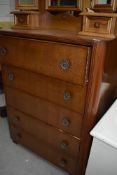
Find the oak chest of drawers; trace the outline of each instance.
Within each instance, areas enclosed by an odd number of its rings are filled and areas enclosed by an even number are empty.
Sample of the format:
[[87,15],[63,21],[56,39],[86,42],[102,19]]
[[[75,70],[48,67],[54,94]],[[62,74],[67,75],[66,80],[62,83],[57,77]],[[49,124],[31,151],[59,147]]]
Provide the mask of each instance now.
[[[107,75],[111,77],[110,69],[116,71],[116,67],[109,61],[111,55],[111,60],[116,63],[114,53],[116,40],[112,41],[106,40],[79,37],[72,33],[65,34],[64,32],[57,32],[53,34],[52,31],[45,31],[31,32],[10,30],[8,31],[0,31],[0,60],[2,67],[3,80],[6,98],[9,125],[11,136],[14,142],[21,144],[32,150],[53,163],[67,171],[73,175],[82,175],[84,174],[90,148],[91,140],[89,133],[91,129],[94,125],[97,117],[100,117],[102,111],[106,109],[116,96],[108,93],[109,99],[109,103],[104,103],[100,94],[101,85],[103,84],[105,70]],[[105,107],[100,113],[99,108],[103,103]],[[114,92],[114,85],[111,91]]]

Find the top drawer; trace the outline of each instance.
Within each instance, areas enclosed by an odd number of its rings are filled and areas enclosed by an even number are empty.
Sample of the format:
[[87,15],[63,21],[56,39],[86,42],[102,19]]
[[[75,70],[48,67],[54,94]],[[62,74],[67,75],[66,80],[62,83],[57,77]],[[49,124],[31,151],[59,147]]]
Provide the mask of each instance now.
[[43,41],[30,39],[17,38],[1,36],[0,39],[0,62],[3,63],[12,65],[26,69],[28,69],[35,72],[40,73],[67,81],[83,85],[84,84],[88,81],[88,76],[87,78],[88,72],[89,52],[90,48],[86,47],[73,45],[69,44],[64,44],[60,43]]

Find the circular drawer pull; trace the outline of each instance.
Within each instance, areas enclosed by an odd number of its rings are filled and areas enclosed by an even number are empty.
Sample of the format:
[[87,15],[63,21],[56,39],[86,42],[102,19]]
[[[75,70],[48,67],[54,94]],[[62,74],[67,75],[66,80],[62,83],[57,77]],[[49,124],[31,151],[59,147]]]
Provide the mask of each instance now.
[[13,73],[10,73],[8,74],[8,78],[11,82],[14,78],[14,74]]
[[23,17],[21,16],[18,18],[18,22],[22,24],[25,23],[26,19]]
[[0,56],[5,56],[7,53],[7,49],[3,47],[1,47],[0,50]]
[[68,147],[69,143],[68,142],[64,140],[64,141],[61,142],[60,147],[62,150],[66,150]]
[[68,118],[64,118],[62,122],[62,125],[65,127],[69,127],[71,123],[69,119]]
[[59,163],[59,166],[63,168],[65,168],[67,164],[67,160],[63,159],[61,159]]
[[65,93],[64,91],[64,100],[67,101],[71,99],[71,93],[66,91]]
[[70,68],[70,64],[71,65],[69,60],[68,59],[64,59],[60,61],[60,68],[63,70],[68,70]]
[[95,22],[94,25],[95,28],[100,28],[100,22]]
[[15,116],[12,121],[13,121],[14,125],[15,124],[20,121],[20,118],[17,116]]

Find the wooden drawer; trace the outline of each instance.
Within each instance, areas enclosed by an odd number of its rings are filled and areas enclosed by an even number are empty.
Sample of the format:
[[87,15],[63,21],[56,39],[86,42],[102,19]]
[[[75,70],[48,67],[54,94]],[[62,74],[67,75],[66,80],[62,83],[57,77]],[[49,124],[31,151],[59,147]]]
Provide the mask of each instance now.
[[10,87],[14,87],[22,90],[35,96],[40,97],[55,103],[64,107],[66,107],[74,111],[76,111],[82,114],[84,113],[85,100],[86,92],[86,86],[82,87],[82,86],[75,85],[62,81],[55,79],[53,79],[43,75],[30,72],[24,70],[11,67],[3,67],[3,78],[4,84],[10,86]]
[[10,125],[13,125],[20,129],[21,129],[36,137],[38,139],[47,145],[51,145],[52,148],[58,151],[68,155],[71,157],[77,157],[79,150],[79,143],[80,141],[74,137],[69,135],[64,132],[42,122],[25,114],[18,111],[12,108],[8,108],[8,118],[9,116]]
[[94,16],[86,16],[85,19],[85,27],[84,31],[87,32],[101,33],[105,34],[109,34],[111,31],[111,26],[112,18],[110,17],[100,17],[96,16],[98,17]]
[[70,157],[61,153],[62,152],[58,152],[55,150],[50,146],[48,146],[44,143],[32,136],[22,130],[20,130],[12,126],[10,129],[11,133],[11,138],[12,136],[13,141],[21,144],[25,146],[41,156],[45,158],[58,166],[59,166],[65,170],[66,170],[71,174],[75,174],[76,167],[76,163],[77,163],[76,159],[73,159]]
[[82,124],[82,119],[83,117],[79,114],[66,109],[58,106],[42,99],[38,98],[28,94],[22,92],[18,90],[6,87],[5,86],[6,95],[7,105],[12,106],[20,111],[21,111],[29,115],[41,120],[54,126],[70,133],[75,136],[80,137]]
[[82,84],[86,83],[88,80],[88,74],[89,52],[90,48],[86,47],[68,44],[65,44],[53,42],[49,42],[36,40],[17,38],[1,36],[0,39],[0,62],[3,63],[13,65],[18,67],[23,68],[36,72],[44,74],[50,76],[65,80],[73,83]]

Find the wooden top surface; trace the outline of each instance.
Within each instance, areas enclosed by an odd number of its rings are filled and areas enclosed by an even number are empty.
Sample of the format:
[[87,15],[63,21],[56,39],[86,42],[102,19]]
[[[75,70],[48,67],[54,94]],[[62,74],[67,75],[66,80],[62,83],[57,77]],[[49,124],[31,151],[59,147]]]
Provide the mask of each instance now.
[[78,44],[90,46],[94,44],[92,43],[99,42],[111,41],[112,39],[103,38],[97,37],[85,36],[77,34],[79,33],[74,32],[70,32],[63,30],[56,30],[50,29],[50,30],[48,29],[44,30],[46,29],[34,30],[26,30],[10,29],[0,29],[0,35],[10,36],[17,37],[28,38],[44,40],[59,42],[75,44]]
[[117,17],[117,13],[102,13],[90,12],[91,13],[87,12],[82,12],[84,13],[80,13],[80,15],[91,16],[95,16],[108,17]]

